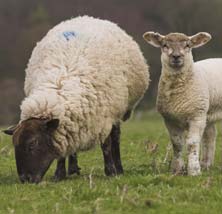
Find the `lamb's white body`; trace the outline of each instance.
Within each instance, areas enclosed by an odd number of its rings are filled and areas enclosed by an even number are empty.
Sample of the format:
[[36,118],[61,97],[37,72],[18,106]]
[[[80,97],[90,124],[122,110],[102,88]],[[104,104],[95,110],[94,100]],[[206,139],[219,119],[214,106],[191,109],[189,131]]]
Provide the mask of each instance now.
[[51,29],[45,37],[38,43],[33,52],[26,70],[25,91],[26,97],[21,106],[21,120],[25,120],[32,117],[39,118],[60,118],[60,123],[59,127],[55,134],[55,144],[61,156],[65,156],[76,151],[88,149],[98,143],[103,143],[105,139],[109,134],[113,125],[121,120],[126,112],[133,109],[138,102],[143,96],[148,86],[149,78],[148,68],[141,52],[137,44],[122,30],[116,25],[110,22],[85,16],[73,19],[63,22]]
[[175,171],[179,170],[183,167],[182,152],[183,143],[186,143],[188,147],[188,174],[192,175],[196,175],[200,173],[199,156],[199,144],[201,140],[203,145],[202,154],[202,167],[207,168],[213,163],[215,146],[216,131],[214,123],[217,121],[222,119],[222,59],[207,59],[195,63],[191,60],[184,68],[184,70],[178,73],[163,65],[162,73],[159,84],[158,99],[157,104],[159,112],[163,115],[165,122],[170,134],[174,147],[174,153],[173,168]]
[[218,58],[219,59],[209,59],[200,61],[195,63],[194,66],[194,72],[197,73],[196,78],[198,78],[198,76],[203,78],[204,83],[206,84],[207,90],[207,94],[209,94],[206,99],[209,99],[209,103],[206,110],[207,110],[207,121],[210,122],[214,122],[222,119],[222,59]]

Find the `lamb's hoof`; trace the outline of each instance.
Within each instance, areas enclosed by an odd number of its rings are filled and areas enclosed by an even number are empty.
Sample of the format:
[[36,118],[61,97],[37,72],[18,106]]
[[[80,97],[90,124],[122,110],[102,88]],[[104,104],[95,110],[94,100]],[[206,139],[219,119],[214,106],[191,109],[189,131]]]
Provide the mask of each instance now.
[[117,175],[117,171],[114,165],[108,165],[110,166],[106,166],[104,172],[105,170],[105,175],[108,176],[116,176]]
[[197,167],[191,167],[193,168],[188,167],[188,175],[191,176],[196,176],[201,175],[201,171],[200,166],[195,166]]
[[171,164],[171,170],[174,175],[185,175],[186,173],[185,166],[184,168],[184,163],[182,159],[174,159]]
[[212,164],[208,162],[202,161],[201,164],[201,168],[204,170],[209,170],[212,165]]
[[53,180],[57,182],[65,179],[66,177],[66,171],[64,170],[56,170],[56,171],[54,175]]
[[69,168],[68,171],[68,175],[72,175],[75,174],[80,175],[80,172],[81,168],[77,166],[78,167],[73,168]]
[[201,175],[201,171],[188,171],[188,175],[191,176],[197,176]]
[[177,169],[172,169],[172,174],[175,175],[180,175],[178,176],[182,175],[180,176],[184,175],[188,174],[187,173],[185,168],[180,169],[179,170]]
[[188,170],[188,175],[191,176],[197,176],[201,174],[201,170],[199,158],[199,155],[195,154],[190,154],[188,157],[188,167],[186,168],[188,168],[187,172]]

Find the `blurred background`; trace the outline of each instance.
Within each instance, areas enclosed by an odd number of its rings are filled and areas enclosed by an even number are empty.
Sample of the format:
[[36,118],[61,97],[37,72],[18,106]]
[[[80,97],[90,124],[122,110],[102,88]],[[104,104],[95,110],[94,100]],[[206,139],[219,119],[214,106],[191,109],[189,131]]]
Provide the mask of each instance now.
[[24,96],[23,89],[25,70],[28,60],[35,45],[47,32],[51,28],[63,20],[86,14],[92,16],[110,20],[116,23],[135,39],[139,44],[150,66],[151,78],[152,82],[146,95],[139,107],[141,109],[150,109],[155,108],[155,102],[157,87],[161,69],[160,62],[160,51],[148,45],[142,38],[142,34],[146,31],[157,31],[163,34],[171,32],[183,32],[189,35],[195,34],[199,31],[206,31],[211,33],[213,37],[212,41],[205,46],[193,51],[195,60],[211,57],[222,57],[222,0],[137,0],[43,0],[0,0],[0,101],[0,125],[7,125],[16,123],[19,119],[20,109],[20,104]]

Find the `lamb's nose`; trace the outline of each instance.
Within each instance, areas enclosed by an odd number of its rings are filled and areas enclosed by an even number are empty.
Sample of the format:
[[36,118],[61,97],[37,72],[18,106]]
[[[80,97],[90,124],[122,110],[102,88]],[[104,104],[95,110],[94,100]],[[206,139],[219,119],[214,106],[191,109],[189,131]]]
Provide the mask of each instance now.
[[180,57],[180,55],[172,55],[173,58],[176,62]]

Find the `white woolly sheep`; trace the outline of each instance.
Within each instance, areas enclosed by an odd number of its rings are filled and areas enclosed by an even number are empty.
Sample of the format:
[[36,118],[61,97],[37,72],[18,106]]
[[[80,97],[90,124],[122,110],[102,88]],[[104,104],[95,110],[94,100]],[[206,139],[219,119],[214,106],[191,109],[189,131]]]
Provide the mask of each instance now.
[[26,70],[25,89],[26,96],[21,106],[21,120],[18,126],[13,130],[7,130],[6,133],[13,134],[13,142],[15,146],[15,153],[18,173],[21,181],[39,182],[50,165],[53,159],[60,158],[55,176],[59,179],[65,177],[65,157],[76,152],[89,149],[97,144],[101,144],[104,157],[106,175],[115,175],[123,172],[120,159],[119,148],[119,136],[120,132],[119,123],[129,117],[131,112],[143,96],[148,87],[149,79],[148,67],[142,54],[136,42],[115,24],[107,21],[86,16],[75,18],[61,23],[50,30],[34,49]]
[[147,42],[156,47],[161,47],[162,53],[161,57],[162,65],[162,71],[159,83],[157,105],[158,111],[162,114],[172,142],[174,151],[174,158],[172,164],[172,169],[174,173],[183,173],[184,167],[182,153],[183,145],[186,144],[188,149],[188,175],[198,175],[201,173],[200,168],[199,158],[200,142],[202,142],[202,158],[201,163],[202,167],[207,169],[213,164],[215,148],[215,141],[216,135],[215,122],[222,119],[222,59],[207,59],[193,63],[192,49],[203,45],[208,42],[211,38],[210,34],[202,32],[190,37],[180,33],[171,33],[165,36],[152,32],[147,32],[143,35]]

